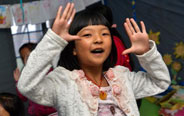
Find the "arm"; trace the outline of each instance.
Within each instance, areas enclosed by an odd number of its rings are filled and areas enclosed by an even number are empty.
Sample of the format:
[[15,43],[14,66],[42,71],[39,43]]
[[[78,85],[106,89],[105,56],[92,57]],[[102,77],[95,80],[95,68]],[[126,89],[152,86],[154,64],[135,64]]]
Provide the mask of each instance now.
[[27,63],[22,72],[17,86],[19,90],[22,94],[26,96],[30,99],[36,102],[44,105],[53,106],[56,92],[55,91],[56,85],[54,85],[55,81],[52,77],[59,78],[59,76],[65,77],[64,76],[66,75],[58,74],[59,71],[57,70],[52,71],[52,72],[47,75],[46,75],[48,71],[52,65],[52,62],[53,58],[57,56],[64,48],[67,44],[68,42],[66,41],[71,41],[79,38],[77,37],[79,36],[73,36],[68,33],[68,28],[69,30],[70,23],[68,23],[69,20],[73,20],[73,18],[75,14],[74,4],[72,3],[68,3],[62,15],[61,16],[62,7],[59,8],[58,11],[56,18],[53,25],[52,30],[50,28],[48,31],[41,41],[37,46],[34,51],[32,51],[28,59]]
[[26,102],[27,100],[27,98],[22,95],[19,91],[17,87],[17,83],[19,79],[20,75],[20,69],[19,71],[18,66],[14,71],[13,73],[14,79],[16,83],[16,90],[17,94],[22,101]]
[[138,73],[132,72],[130,72],[129,75],[129,80],[131,83],[134,94],[137,99],[158,94],[166,90],[170,84],[170,79],[169,72],[167,68],[167,67],[162,59],[162,57],[158,51],[157,51],[155,43],[152,41],[150,41],[150,47],[151,49],[146,53],[142,55],[137,55],[139,61],[142,67],[147,71],[146,73],[141,71],[137,72]]
[[159,52],[157,51],[155,43],[153,41],[149,41],[148,34],[147,34],[145,26],[143,22],[141,21],[140,25],[141,23],[142,32],[139,28],[136,22],[132,19],[126,19],[126,21],[124,24],[126,31],[131,41],[132,46],[128,49],[123,52],[123,54],[132,53],[136,54],[141,65],[147,72],[147,73],[141,71],[137,73],[129,73],[128,77],[130,77],[129,79],[132,84],[132,88],[134,92],[135,97],[138,98],[154,95],[159,93],[162,92],[167,89],[170,83],[170,78],[169,73],[167,67],[162,59],[162,58]]
[[48,30],[48,31],[46,34],[37,46],[32,52],[29,57],[27,63],[22,72],[17,85],[19,91],[25,96],[34,101],[38,103],[43,104],[50,106],[53,106],[53,102],[52,99],[54,98],[55,90],[53,84],[53,82],[46,78],[50,78],[50,73],[47,75],[46,75],[52,65],[52,61],[55,56],[60,53],[60,51],[64,49],[64,48],[67,44],[67,42],[55,34],[52,30]]

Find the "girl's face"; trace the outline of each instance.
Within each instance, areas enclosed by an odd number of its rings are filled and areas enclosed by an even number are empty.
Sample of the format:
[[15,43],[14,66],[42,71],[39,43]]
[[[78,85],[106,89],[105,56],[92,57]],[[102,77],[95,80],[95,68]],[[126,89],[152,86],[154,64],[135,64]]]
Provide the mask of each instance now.
[[20,52],[21,56],[23,59],[23,63],[26,64],[27,62],[27,60],[30,54],[30,50],[29,49],[25,47],[26,48],[23,48]]
[[112,45],[111,35],[109,30],[106,26],[102,25],[90,25],[81,29],[77,34],[81,39],[75,41],[75,47],[73,53],[75,55],[77,55],[79,62],[81,66],[81,67],[86,66],[102,66],[104,62],[107,58],[109,55],[111,51],[111,43]]
[[0,116],[10,116],[10,114],[5,110],[1,104],[0,105]]

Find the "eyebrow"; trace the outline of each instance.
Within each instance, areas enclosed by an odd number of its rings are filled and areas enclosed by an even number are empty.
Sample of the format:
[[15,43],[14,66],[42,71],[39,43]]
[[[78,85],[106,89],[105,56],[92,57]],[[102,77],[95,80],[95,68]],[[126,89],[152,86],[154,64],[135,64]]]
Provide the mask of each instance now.
[[[84,29],[81,31],[85,31],[88,30],[86,31],[90,30],[89,31],[94,29],[86,28],[88,29]],[[105,28],[99,29],[102,30],[108,30],[110,29],[103,27]]]

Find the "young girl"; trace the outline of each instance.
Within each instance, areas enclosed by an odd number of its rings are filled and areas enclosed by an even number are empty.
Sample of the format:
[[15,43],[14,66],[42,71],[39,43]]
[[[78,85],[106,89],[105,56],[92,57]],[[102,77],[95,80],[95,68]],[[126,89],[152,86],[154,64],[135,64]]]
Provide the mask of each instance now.
[[[136,54],[141,64],[147,71],[147,73],[143,72],[130,72],[127,68],[120,66],[113,67],[116,62],[116,52],[113,51],[116,49],[112,40],[109,23],[107,21],[103,16],[97,13],[90,13],[86,11],[79,12],[74,18],[75,13],[74,4],[69,2],[61,16],[61,6],[59,9],[54,23],[52,29],[50,29],[36,48],[30,55],[28,59],[27,64],[24,68],[18,83],[18,88],[23,94],[39,104],[55,107],[57,110],[59,116],[105,116],[139,116],[139,114],[135,99],[157,94],[164,91],[170,85],[170,77],[166,66],[163,61],[161,56],[156,49],[156,45],[153,41],[149,41],[143,21],[141,22],[142,32],[133,19],[127,19],[124,25],[132,44],[131,48],[124,51],[123,54],[132,53]],[[61,52],[62,64],[60,61],[60,66],[50,73],[45,77],[46,74],[50,68],[52,59]]]
[[113,38],[114,43],[115,43],[117,54],[117,58],[116,65],[120,65],[124,66],[128,68],[132,71],[134,69],[134,65],[133,58],[132,56],[128,54],[124,55],[122,55],[122,52],[127,48],[128,48],[125,44],[125,39],[123,39],[119,33],[116,28],[118,26],[115,24],[113,24],[113,14],[111,8],[106,5],[101,4],[101,2],[100,2],[93,4],[87,7],[87,10],[91,10],[89,11],[94,12],[100,13],[107,19],[111,26],[111,34]]

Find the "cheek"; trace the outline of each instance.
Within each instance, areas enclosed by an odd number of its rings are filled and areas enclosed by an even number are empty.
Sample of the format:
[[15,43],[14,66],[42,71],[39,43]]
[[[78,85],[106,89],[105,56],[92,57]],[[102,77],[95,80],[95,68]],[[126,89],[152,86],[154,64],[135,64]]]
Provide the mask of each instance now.
[[112,47],[112,43],[111,38],[109,42],[108,40],[108,43],[106,45],[106,50],[107,52],[106,51],[107,57],[110,55]]
[[106,44],[106,48],[110,50],[108,51],[111,51],[112,45],[112,39],[110,37],[108,40],[107,38]]
[[24,62],[24,66],[27,62],[27,59],[24,59],[23,64]]
[[89,41],[85,40],[79,40],[81,41],[76,41],[75,43],[75,47],[77,52],[82,52],[86,50],[88,50],[88,49],[90,45],[89,43],[91,43]]
[[8,112],[1,106],[0,107],[0,116],[10,116]]

